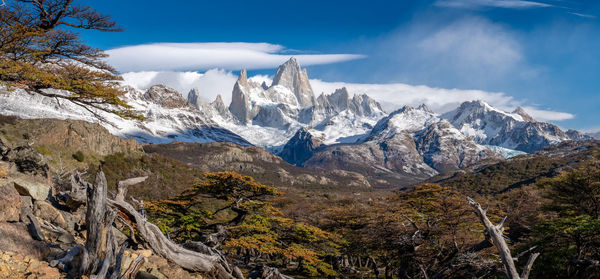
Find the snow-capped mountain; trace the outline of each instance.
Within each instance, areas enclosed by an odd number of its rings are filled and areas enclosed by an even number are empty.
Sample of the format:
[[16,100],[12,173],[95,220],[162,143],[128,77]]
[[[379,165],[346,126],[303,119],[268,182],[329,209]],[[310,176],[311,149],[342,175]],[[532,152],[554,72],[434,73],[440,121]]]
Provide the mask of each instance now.
[[[377,102],[366,95],[358,95],[350,96],[346,88],[337,89],[332,95],[321,94],[317,99],[311,87],[306,70],[301,68],[296,59],[292,58],[278,68],[272,83],[269,87],[265,82],[261,83],[248,79],[246,70],[242,70],[238,79],[233,87],[231,103],[229,107],[229,113],[222,111],[210,118],[223,127],[228,129],[243,137],[253,144],[267,148],[276,153],[280,151],[288,140],[301,128],[307,129],[317,139],[327,144],[353,142],[356,136],[368,132],[372,127],[385,113]],[[198,101],[197,92],[190,92],[188,100],[202,110],[206,106],[206,102]],[[234,120],[230,119],[229,115],[233,116]]]
[[379,103],[364,94],[351,95],[346,88],[340,88],[330,94],[322,93],[316,98],[310,83],[307,72],[292,58],[277,69],[271,85],[248,78],[246,71],[242,70],[238,79],[233,86],[231,103],[226,107],[220,95],[211,103],[201,97],[202,93],[195,89],[189,92],[186,99],[178,92],[164,85],[155,85],[144,91],[125,86],[124,101],[144,116],[145,120],[124,119],[116,115],[80,106],[69,102],[28,93],[22,90],[9,91],[0,89],[0,113],[25,118],[47,118],[76,119],[99,123],[115,135],[135,139],[142,143],[167,143],[175,140],[193,142],[231,142],[241,145],[254,145],[263,147],[296,165],[319,169],[356,171],[376,180],[394,181],[399,183],[420,181],[438,173],[463,167],[488,159],[498,159],[538,150],[548,145],[570,140],[584,140],[590,137],[573,130],[565,132],[553,124],[536,121],[520,107],[511,113],[497,109],[482,101],[465,102],[452,111],[439,116],[424,105],[417,108],[405,107],[388,114],[384,112]]
[[442,115],[443,118],[447,119],[464,134],[481,144],[501,147],[530,153],[541,149],[546,146],[566,141],[571,139],[568,135],[555,125],[548,123],[535,121],[531,116],[527,115],[523,109],[517,108],[513,113],[508,113],[493,107],[483,101],[470,101],[462,104],[456,109]]
[[[141,113],[145,120],[124,119],[114,114],[91,108],[85,108],[74,103],[56,98],[51,98],[36,94],[31,94],[20,89],[12,91],[0,90],[0,112],[5,115],[13,115],[23,118],[50,118],[82,120],[100,124],[109,130],[112,134],[126,138],[133,138],[142,143],[167,143],[175,140],[193,142],[204,142],[225,141],[243,145],[251,145],[247,140],[220,126],[203,112],[191,105],[176,91],[163,85],[156,85],[143,92],[130,88],[124,88],[127,92],[122,99],[135,110]],[[61,94],[60,90],[55,92],[55,94]]]
[[458,130],[446,120],[440,118],[427,107],[423,105],[417,108],[406,106],[379,120],[372,130],[352,144],[340,144],[329,146],[322,146],[302,165],[309,168],[326,169],[335,168],[366,173],[371,177],[377,177],[401,181],[418,181],[432,176],[438,173],[459,168],[487,159],[501,159],[502,155],[478,144]]

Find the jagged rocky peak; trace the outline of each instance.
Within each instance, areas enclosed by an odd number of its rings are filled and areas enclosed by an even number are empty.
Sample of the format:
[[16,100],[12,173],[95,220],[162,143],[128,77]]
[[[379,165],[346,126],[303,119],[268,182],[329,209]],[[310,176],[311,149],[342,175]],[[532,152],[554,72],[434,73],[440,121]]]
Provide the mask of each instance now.
[[343,87],[335,90],[333,94],[326,96],[321,94],[317,100],[318,106],[327,107],[329,106],[333,108],[335,112],[340,112],[346,110],[348,110],[353,113],[360,116],[370,116],[376,114],[382,114],[384,112],[379,103],[365,94],[356,94],[350,99],[350,94],[347,88]]
[[536,122],[535,119],[528,114],[527,113],[523,108],[519,106],[511,113],[519,115],[523,118],[524,121],[531,122]]
[[178,91],[167,86],[162,84],[152,86],[144,93],[143,98],[148,101],[162,106],[166,108],[182,108],[188,106],[189,104]]
[[247,71],[246,69],[242,69],[238,78],[237,83],[238,84],[245,86],[249,85],[248,84]]
[[416,108],[418,109],[426,112],[433,113],[433,111],[424,103],[422,104],[418,107]]
[[221,113],[227,111],[227,107],[224,104],[221,94],[218,94],[214,101],[211,104],[211,106]]
[[315,105],[316,99],[309,81],[306,69],[301,69],[300,65],[296,59],[292,57],[285,63],[279,66],[276,73],[271,86],[281,85],[291,90],[295,95],[301,108]]
[[269,87],[264,80],[261,85],[261,87],[264,89],[262,90],[267,90]]
[[331,104],[338,112],[341,111],[348,109],[350,103],[349,94],[349,93],[346,87],[342,87],[344,88],[336,89],[333,94],[332,94],[326,97],[328,97],[329,104]]
[[320,144],[320,142],[314,138],[310,132],[305,128],[300,128],[288,142],[287,142],[282,151],[279,155],[286,161],[291,164],[300,166],[314,154],[315,150]]
[[199,90],[196,88],[194,88],[190,90],[187,97],[188,102],[197,108],[202,108],[206,106],[207,106],[207,102],[203,99],[200,96]]
[[249,94],[247,91],[248,84],[247,73],[244,68],[240,73],[239,77],[234,86],[232,93],[232,98],[229,110],[233,116],[235,116],[241,123],[246,124],[253,118],[251,114],[251,102]]

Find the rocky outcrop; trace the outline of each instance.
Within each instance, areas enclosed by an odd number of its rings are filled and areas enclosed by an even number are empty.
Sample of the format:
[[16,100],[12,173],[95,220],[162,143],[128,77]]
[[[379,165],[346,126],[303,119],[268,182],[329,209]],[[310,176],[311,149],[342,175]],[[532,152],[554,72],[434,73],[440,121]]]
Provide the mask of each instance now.
[[300,166],[307,160],[312,156],[316,149],[320,144],[318,140],[314,139],[308,130],[304,128],[300,128],[296,133],[286,144],[279,155],[281,157],[287,162],[294,165]]
[[163,84],[153,85],[144,93],[143,98],[148,101],[152,103],[157,104],[165,108],[181,108],[186,107],[190,105],[188,101],[184,99],[180,93],[173,89]]
[[28,196],[38,201],[42,201],[47,199],[50,191],[50,185],[44,182],[39,179],[19,173],[15,173],[8,179],[13,182],[15,187],[19,194],[23,195]]
[[306,70],[301,68],[297,60],[292,57],[285,63],[279,66],[273,80],[271,87],[278,85],[291,89],[298,100],[298,104],[302,107],[312,106],[315,105],[316,101],[312,88],[310,84]]
[[20,172],[28,173],[45,177],[48,177],[48,173],[49,169],[46,159],[40,153],[30,146],[18,146],[7,151],[3,158],[4,160],[15,164],[17,168]]
[[19,220],[19,218],[23,204],[23,202],[19,194],[15,188],[13,182],[9,182],[0,178],[0,222],[14,222]]
[[30,256],[24,255],[22,251],[14,252],[0,250],[0,278],[22,279],[29,278],[48,279],[61,278],[61,275],[58,269],[49,266],[48,262],[42,260],[38,260]]

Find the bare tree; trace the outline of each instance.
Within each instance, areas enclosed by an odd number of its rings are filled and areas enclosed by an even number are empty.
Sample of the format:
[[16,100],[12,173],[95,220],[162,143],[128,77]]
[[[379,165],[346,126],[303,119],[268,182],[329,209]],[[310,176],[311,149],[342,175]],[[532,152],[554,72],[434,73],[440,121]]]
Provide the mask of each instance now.
[[[136,184],[144,181],[146,177],[128,179],[117,183],[118,191],[114,200],[107,198],[107,184],[105,176],[101,168],[100,168],[92,185],[74,174],[71,180],[74,184],[79,184],[73,192],[77,200],[81,200],[81,189],[85,188],[87,192],[87,212],[86,216],[87,236],[85,245],[79,245],[73,248],[61,259],[52,262],[51,265],[58,266],[61,270],[66,271],[76,278],[86,275],[90,278],[122,278],[120,274],[121,261],[126,243],[118,244],[114,237],[112,227],[118,212],[127,215],[136,229],[130,231],[132,237],[137,234],[137,239],[151,248],[157,254],[188,270],[207,273],[218,279],[243,279],[242,275],[238,268],[230,266],[223,255],[217,251],[199,243],[195,244],[201,248],[192,250],[184,248],[165,237],[157,226],[149,222],[130,204],[125,201],[127,186]],[[133,261],[124,273],[134,276],[141,266],[142,259],[138,258]],[[109,270],[113,270],[111,274],[108,274]]]
[[504,229],[503,225],[506,219],[506,217],[497,225],[492,224],[486,215],[487,209],[483,209],[480,204],[476,202],[471,198],[467,196],[467,201],[474,209],[474,211],[486,229],[488,235],[499,252],[505,269],[506,274],[509,279],[528,279],[532,267],[535,260],[539,255],[539,253],[535,253],[531,254],[521,274],[519,274],[515,265],[515,257],[514,259],[503,236]]

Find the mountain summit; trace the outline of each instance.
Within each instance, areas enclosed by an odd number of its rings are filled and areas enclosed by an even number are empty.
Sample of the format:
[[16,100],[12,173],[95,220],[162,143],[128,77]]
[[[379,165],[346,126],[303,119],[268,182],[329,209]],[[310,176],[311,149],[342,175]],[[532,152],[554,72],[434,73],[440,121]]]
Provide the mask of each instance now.
[[298,101],[298,104],[302,107],[306,107],[315,105],[316,101],[312,88],[309,81],[306,69],[301,69],[300,65],[296,59],[292,57],[286,62],[278,67],[271,86],[281,85],[292,90]]

